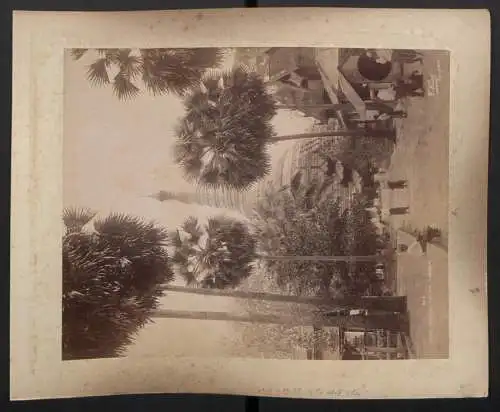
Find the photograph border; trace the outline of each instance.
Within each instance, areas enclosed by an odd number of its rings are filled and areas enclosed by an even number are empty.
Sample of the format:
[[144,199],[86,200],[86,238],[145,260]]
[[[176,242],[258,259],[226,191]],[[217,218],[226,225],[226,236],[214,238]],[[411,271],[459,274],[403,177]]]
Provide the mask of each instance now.
[[[11,398],[19,399],[138,393],[188,392],[316,398],[380,398],[482,396],[487,392],[488,372],[486,281],[486,223],[488,155],[490,42],[489,15],[485,11],[317,9],[269,9],[117,13],[14,13],[13,136],[11,270]],[[134,360],[120,359],[63,362],[60,355],[61,307],[61,269],[60,258],[62,227],[60,220],[62,179],[63,53],[66,47],[201,47],[210,45],[219,47],[284,46],[444,49],[451,51],[450,221],[449,253],[450,291],[450,360],[418,360],[384,363],[384,375],[379,374],[380,362],[313,362],[276,360],[179,358]],[[471,61],[475,61],[474,70],[462,68]],[[296,37],[299,31],[307,34],[307,39]],[[273,33],[273,41],[266,40]]]

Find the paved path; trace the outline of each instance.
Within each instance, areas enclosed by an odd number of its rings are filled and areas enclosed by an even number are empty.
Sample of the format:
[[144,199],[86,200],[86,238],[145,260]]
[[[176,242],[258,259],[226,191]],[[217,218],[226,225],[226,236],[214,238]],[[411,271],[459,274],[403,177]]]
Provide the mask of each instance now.
[[[397,282],[396,287],[398,295],[406,295],[410,317],[410,335],[412,339],[416,356],[420,358],[447,358],[449,353],[448,278],[448,254],[443,248],[428,244],[426,255],[421,254],[421,248],[415,248],[412,252],[399,254],[397,264]],[[416,241],[414,237],[400,230],[397,235],[398,243],[410,244]]]
[[[407,202],[410,206],[410,212],[408,216],[398,219],[395,223],[399,226],[409,226],[414,229],[423,229],[426,225],[434,224],[442,230],[444,243],[447,243],[448,224],[449,174],[449,82],[448,74],[449,66],[447,55],[426,53],[424,59],[424,80],[428,95],[423,98],[409,98],[405,103],[409,117],[400,122],[397,145],[391,159],[391,163],[388,171],[391,180],[407,179],[409,183],[408,191],[395,191],[392,195],[394,202]],[[437,83],[439,88],[434,87]]]
[[418,357],[427,358],[448,358],[449,334],[448,311],[448,258],[447,251],[449,164],[448,160],[449,130],[449,60],[446,54],[424,53],[424,79],[427,96],[423,98],[410,98],[404,103],[407,108],[408,118],[399,121],[398,141],[388,171],[391,180],[407,179],[409,185],[408,189],[382,192],[382,202],[385,207],[410,206],[409,215],[391,217],[391,226],[397,233],[397,241],[409,244],[414,241],[414,237],[400,230],[404,228],[423,229],[429,225],[436,225],[443,232],[443,247],[429,245],[426,255],[422,256],[415,253],[418,249],[411,254],[403,253],[398,257],[397,272],[397,293],[407,295],[410,315],[411,335]]

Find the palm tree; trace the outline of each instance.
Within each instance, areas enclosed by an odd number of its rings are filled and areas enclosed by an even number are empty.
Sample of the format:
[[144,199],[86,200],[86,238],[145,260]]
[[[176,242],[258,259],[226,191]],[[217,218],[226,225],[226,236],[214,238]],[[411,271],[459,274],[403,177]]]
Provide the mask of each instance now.
[[230,71],[209,71],[202,82],[187,95],[184,102],[186,114],[178,125],[175,153],[175,161],[183,168],[186,178],[208,186],[217,187],[223,186],[240,190],[246,189],[269,172],[270,164],[267,145],[278,141],[338,136],[351,137],[388,137],[392,131],[386,130],[344,130],[277,136],[270,122],[278,109],[272,95],[268,91],[265,84],[258,74],[250,72],[240,66]]
[[[207,69],[219,66],[223,62],[224,53],[221,49],[213,48],[181,48],[169,49],[165,48],[147,49],[138,49],[123,48],[119,49],[95,49],[98,58],[88,66],[87,77],[93,86],[111,86],[116,96],[120,99],[132,99],[141,93],[141,81],[144,88],[153,95],[160,95],[171,93],[181,96],[188,90],[198,85],[203,74]],[[89,49],[72,49],[71,54],[74,59],[78,60],[88,53]]]
[[[219,288],[234,287],[251,274],[252,262],[259,259],[272,269],[283,266],[283,270],[278,271],[283,278],[282,285],[290,281],[289,276],[294,276],[308,267],[311,271],[306,281],[319,282],[330,282],[332,275],[331,271],[324,267],[324,263],[367,264],[385,260],[384,256],[375,254],[374,250],[356,249],[351,253],[352,236],[357,236],[361,229],[356,229],[354,235],[347,229],[351,227],[345,222],[352,217],[349,213],[341,213],[337,202],[322,198],[328,186],[322,184],[302,185],[299,171],[289,184],[278,191],[278,204],[261,205],[256,212],[254,234],[242,222],[225,217],[211,218],[202,229],[196,218],[190,217],[183,224],[181,228],[171,235],[174,250],[173,261],[188,285]],[[259,254],[255,249],[256,239],[260,240],[261,250]],[[375,239],[367,240],[363,238],[365,243],[375,243]],[[357,252],[370,252],[364,256]],[[170,193],[164,192],[168,199]],[[328,240],[321,237],[323,233]],[[300,241],[303,237],[307,242]]]
[[63,263],[62,330],[62,359],[75,359],[113,357],[120,356],[133,341],[136,334],[151,318],[153,313],[159,306],[159,299],[163,294],[163,285],[174,279],[167,253],[167,232],[163,228],[129,215],[113,214],[98,220],[94,220],[95,212],[85,209],[66,209],[62,215],[66,230],[62,240]]
[[195,217],[189,217],[183,224],[181,228],[171,235],[171,243],[174,249],[172,261],[188,285],[192,285],[210,288],[220,288],[235,287],[252,273],[252,265],[255,255],[255,241],[244,224],[234,219],[223,217],[210,218],[205,226],[201,227]]

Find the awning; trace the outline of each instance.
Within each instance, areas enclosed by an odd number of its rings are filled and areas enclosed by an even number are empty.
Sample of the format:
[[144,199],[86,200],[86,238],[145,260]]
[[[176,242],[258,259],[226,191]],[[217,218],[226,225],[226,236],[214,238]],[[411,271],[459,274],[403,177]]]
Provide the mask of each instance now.
[[[333,81],[330,75],[327,74],[326,71],[320,61],[317,61],[317,66],[321,76],[323,84],[332,103],[336,104],[340,103],[338,98],[336,89],[338,88],[338,79],[336,75]],[[337,82],[334,81],[337,80]]]
[[332,103],[338,103],[338,99],[336,94],[339,86],[338,81],[339,53],[338,49],[332,48],[316,49],[315,60],[328,93]]

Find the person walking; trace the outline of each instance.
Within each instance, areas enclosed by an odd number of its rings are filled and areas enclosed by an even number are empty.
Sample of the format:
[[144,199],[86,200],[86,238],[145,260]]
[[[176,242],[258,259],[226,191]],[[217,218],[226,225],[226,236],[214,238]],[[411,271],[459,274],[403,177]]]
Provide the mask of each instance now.
[[404,244],[399,245],[399,251],[401,252],[412,253],[413,251],[418,249],[420,254],[424,255],[427,251],[427,245],[432,242],[441,237],[441,231],[437,227],[433,225],[428,225],[424,230],[415,232],[415,241],[408,246]]
[[388,181],[387,184],[388,188],[392,190],[400,189],[404,189],[408,187],[408,183],[407,180],[401,179],[400,180]]
[[414,70],[406,79],[398,80],[395,86],[396,98],[400,99],[401,98],[410,96],[411,97],[423,97],[425,94],[423,82],[423,74],[418,70]]
[[423,63],[423,59],[424,57],[422,53],[415,51],[417,50],[407,49],[399,49],[393,51],[392,58],[397,61],[404,64],[409,64],[418,62]]
[[389,208],[389,214],[392,215],[404,215],[409,213],[409,207],[407,206],[403,207],[397,207]]
[[389,180],[389,178],[386,172],[380,173],[382,172],[379,172],[374,175],[374,181],[379,184],[379,185],[384,184],[391,190],[404,189],[408,188],[408,181],[405,179]]

